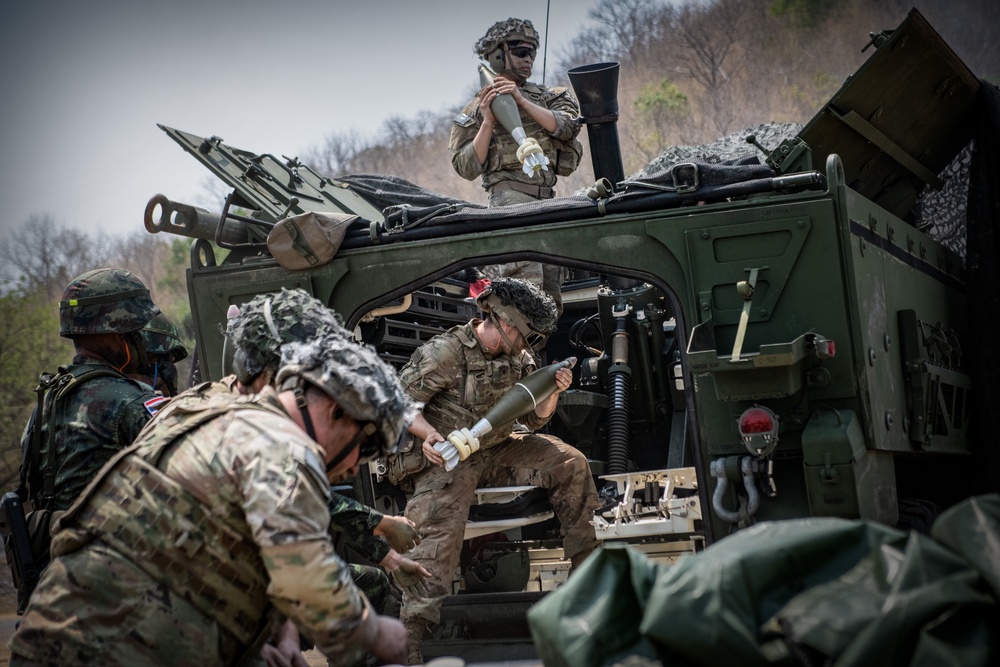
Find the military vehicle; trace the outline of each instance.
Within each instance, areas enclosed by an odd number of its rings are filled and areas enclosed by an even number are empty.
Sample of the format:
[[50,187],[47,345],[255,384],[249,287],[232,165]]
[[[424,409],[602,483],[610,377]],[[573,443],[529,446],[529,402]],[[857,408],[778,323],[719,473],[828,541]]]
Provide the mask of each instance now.
[[[187,279],[202,380],[226,374],[224,331],[228,307],[283,287],[304,289],[334,308],[356,332],[398,367],[433,334],[478,314],[468,295],[468,268],[528,259],[567,268],[560,325],[541,354],[546,362],[579,356],[573,387],[563,394],[551,430],[588,454],[604,507],[594,519],[600,539],[628,543],[667,563],[755,522],[807,516],[835,516],[920,526],[941,509],[970,494],[984,462],[969,435],[972,410],[970,306],[963,259],[911,224],[919,195],[973,138],[982,85],[914,9],[897,29],[873,35],[874,53],[796,137],[760,150],[760,164],[679,163],[647,179],[623,181],[617,146],[616,64],[597,64],[570,72],[590,135],[596,182],[588,194],[508,207],[486,208],[441,198],[397,179],[324,178],[296,160],[232,148],[217,137],[206,138],[164,127],[166,133],[233,189],[219,214],[154,196],[146,212],[147,229],[195,237]],[[470,516],[465,553],[444,613],[439,641],[425,644],[425,658],[448,653],[474,659],[532,656],[523,611],[568,575],[553,518],[536,489],[483,490]],[[266,236],[285,219],[308,211],[356,215],[332,260],[301,270],[286,270],[269,253]],[[389,483],[384,465],[372,465],[353,488],[361,498],[384,511],[398,511],[406,502],[405,490]]]

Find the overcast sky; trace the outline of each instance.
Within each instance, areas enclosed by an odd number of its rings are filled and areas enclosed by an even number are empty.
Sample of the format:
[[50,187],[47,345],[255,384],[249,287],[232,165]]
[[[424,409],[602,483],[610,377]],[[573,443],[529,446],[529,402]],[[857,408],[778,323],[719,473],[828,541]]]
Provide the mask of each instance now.
[[[213,176],[157,127],[158,123],[203,136],[220,135],[231,146],[260,153],[295,156],[320,143],[330,132],[354,130],[371,137],[391,114],[408,117],[419,110],[441,111],[464,102],[478,80],[472,46],[493,22],[512,16],[530,19],[544,36],[547,0],[366,0],[354,2],[335,0],[46,0],[19,2],[6,2],[0,22],[0,241],[33,214],[48,214],[72,227],[115,234],[141,230],[144,205],[156,192],[183,202],[206,206],[204,183]],[[588,23],[587,12],[598,0],[551,0],[549,12],[549,79],[565,45]],[[541,82],[541,55],[533,79]]]

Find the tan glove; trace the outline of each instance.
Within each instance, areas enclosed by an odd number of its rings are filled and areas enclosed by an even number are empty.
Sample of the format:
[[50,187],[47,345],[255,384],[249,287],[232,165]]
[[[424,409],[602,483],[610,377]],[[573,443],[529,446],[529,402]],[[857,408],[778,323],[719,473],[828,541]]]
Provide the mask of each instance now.
[[516,151],[516,155],[519,161],[523,164],[530,155],[539,154],[543,152],[543,151],[537,140],[532,137],[528,137],[520,145]]
[[426,581],[432,576],[430,571],[418,563],[395,552],[390,552],[380,564],[389,570],[397,586],[410,596],[420,600],[430,594]]

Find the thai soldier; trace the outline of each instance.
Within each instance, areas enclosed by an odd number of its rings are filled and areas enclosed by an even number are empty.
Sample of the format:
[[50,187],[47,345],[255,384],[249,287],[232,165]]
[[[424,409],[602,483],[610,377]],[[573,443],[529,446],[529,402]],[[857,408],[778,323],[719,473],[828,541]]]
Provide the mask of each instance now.
[[[433,626],[440,622],[441,603],[451,589],[451,577],[458,565],[465,527],[477,486],[533,485],[548,489],[553,509],[562,526],[564,552],[576,567],[598,546],[591,520],[599,504],[588,462],[580,451],[552,436],[512,432],[512,423],[498,427],[481,439],[479,450],[448,472],[434,446],[454,430],[476,424],[513,385],[536,368],[529,346],[540,345],[556,325],[554,302],[527,281],[507,278],[493,281],[476,299],[487,319],[474,319],[435,337],[416,350],[399,375],[406,393],[424,405],[408,429],[429,464],[413,475],[414,491],[404,513],[417,525],[423,539],[410,556],[433,572],[429,596],[422,600],[404,594],[401,618],[406,626],[410,644],[409,665],[422,662],[421,643]],[[572,372],[563,368],[556,373],[557,391],[519,421],[530,430],[542,429],[554,413],[559,393],[571,386]]]
[[[449,144],[453,167],[459,175],[468,180],[481,177],[483,188],[489,192],[489,206],[502,206],[548,199],[554,196],[557,176],[567,176],[577,169],[583,148],[576,138],[581,128],[579,104],[565,87],[549,88],[529,81],[539,46],[538,34],[530,21],[511,18],[493,25],[474,47],[475,52],[497,75],[494,85],[483,87],[454,120]],[[497,123],[490,107],[496,95],[510,94],[517,105],[526,135],[537,141],[549,161],[549,168],[530,175],[524,173],[517,155],[518,144],[509,131]],[[552,297],[561,311],[560,286],[563,269],[534,262],[517,262],[483,268],[490,279],[506,276],[529,280]]]
[[[23,451],[30,452],[33,437],[38,437],[38,450],[26,458],[30,494],[33,503],[54,510],[66,510],[95,474],[113,455],[130,444],[162,402],[148,387],[125,376],[145,363],[145,344],[140,331],[159,311],[150,298],[148,290],[136,276],[124,269],[104,268],[85,273],[70,282],[60,301],[60,336],[73,340],[75,355],[71,364],[62,368],[52,381],[55,391],[47,391],[42,409],[31,417],[22,442]],[[53,487],[50,491],[44,488],[47,475],[52,477]],[[64,390],[71,377],[77,379],[70,390]],[[50,451],[54,454],[54,469],[51,465]]]
[[[40,569],[49,561],[49,527],[61,511],[67,509],[103,465],[120,450],[128,446],[165,399],[154,394],[149,387],[125,376],[144,363],[145,347],[139,332],[158,311],[141,281],[127,270],[107,268],[83,273],[68,284],[60,302],[60,335],[72,339],[76,351],[71,364],[61,366],[55,374],[43,373],[37,388],[38,402],[20,439],[23,457],[17,494],[32,507],[27,517],[33,559]],[[23,612],[34,585],[34,579],[24,579],[18,583],[18,614]]]
[[283,345],[276,389],[268,386],[252,397],[219,392],[201,396],[208,383],[171,400],[153,426],[143,431],[134,444],[112,460],[62,519],[51,548],[54,556],[10,645],[13,666],[48,664],[154,665],[235,664],[258,651],[274,610],[290,619],[335,664],[353,664],[367,652],[390,663],[406,657],[406,635],[400,622],[375,614],[333,548],[329,534],[329,485],[351,476],[370,458],[395,451],[415,408],[400,389],[395,372],[367,347],[322,331],[310,341]]
[[166,315],[161,312],[151,320],[141,331],[146,347],[147,365],[130,374],[132,378],[146,383],[167,398],[178,394],[178,372],[175,364],[188,357],[188,351],[182,342],[175,326]]

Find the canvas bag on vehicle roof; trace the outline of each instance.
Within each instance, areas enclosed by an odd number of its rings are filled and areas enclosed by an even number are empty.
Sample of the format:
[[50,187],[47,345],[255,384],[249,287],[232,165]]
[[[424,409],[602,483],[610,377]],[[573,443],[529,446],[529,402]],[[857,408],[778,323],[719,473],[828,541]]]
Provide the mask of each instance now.
[[272,256],[286,269],[297,270],[312,268],[328,263],[335,256],[345,236],[348,227],[359,215],[336,213],[305,212],[282,220],[276,223],[267,237],[267,246]]

